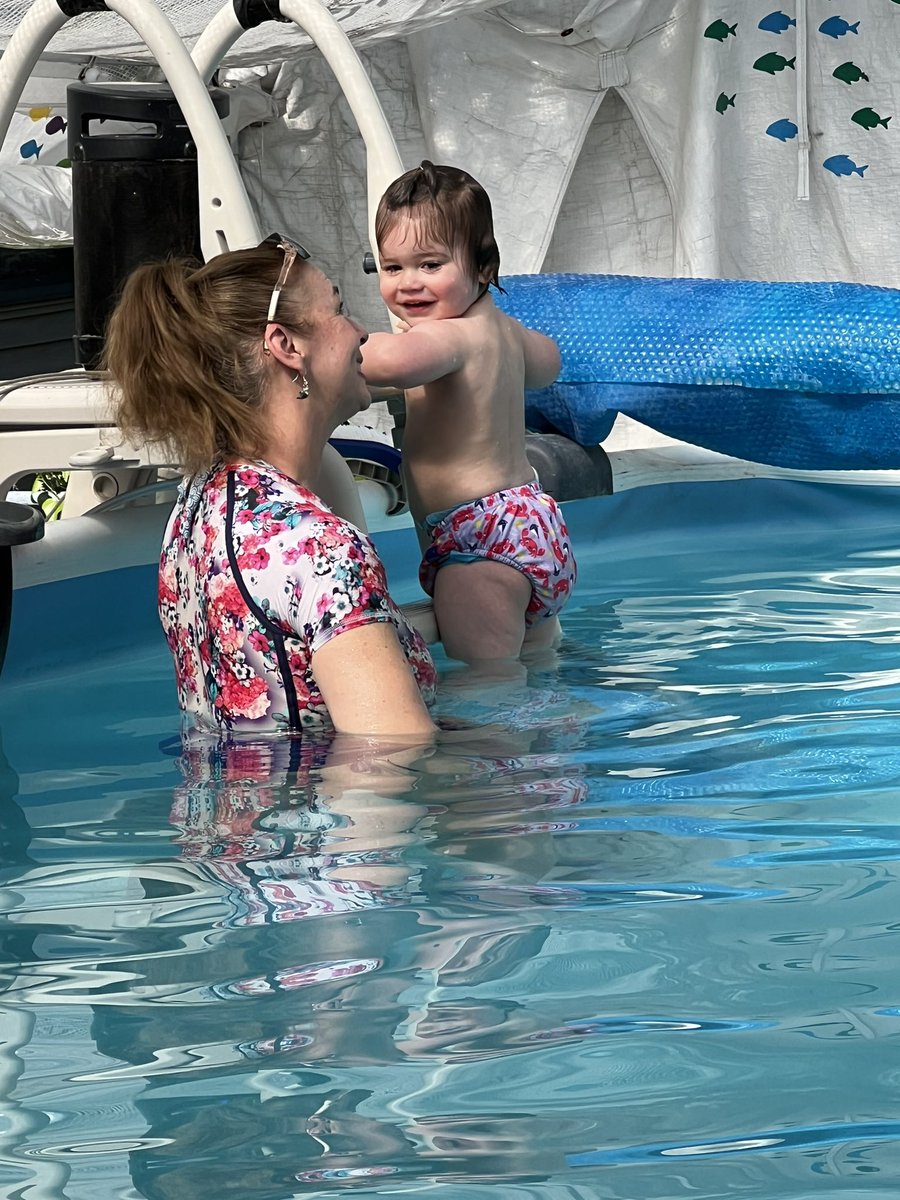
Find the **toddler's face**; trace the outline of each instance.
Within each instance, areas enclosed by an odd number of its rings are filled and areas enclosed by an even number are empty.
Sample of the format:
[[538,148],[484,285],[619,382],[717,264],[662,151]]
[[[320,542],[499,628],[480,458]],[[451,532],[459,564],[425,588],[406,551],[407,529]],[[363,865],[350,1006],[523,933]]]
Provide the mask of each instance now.
[[471,276],[458,254],[428,236],[415,219],[404,217],[399,219],[385,237],[380,248],[381,267],[380,282],[381,295],[391,312],[411,326],[422,321],[460,317],[482,293],[482,285]]

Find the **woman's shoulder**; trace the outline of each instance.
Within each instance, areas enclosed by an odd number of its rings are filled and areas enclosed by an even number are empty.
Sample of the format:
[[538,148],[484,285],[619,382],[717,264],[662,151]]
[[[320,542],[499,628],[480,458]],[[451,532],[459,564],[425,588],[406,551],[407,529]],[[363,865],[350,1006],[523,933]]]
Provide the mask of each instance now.
[[228,469],[233,475],[235,500],[242,505],[257,510],[277,505],[321,521],[327,525],[342,526],[348,523],[338,516],[318,494],[271,465],[259,463],[232,464]]
[[231,464],[228,470],[234,480],[233,493],[233,518],[235,533],[240,538],[242,527],[258,535],[269,536],[293,531],[293,537],[306,543],[311,551],[313,542],[322,549],[352,546],[357,557],[377,557],[374,547],[367,535],[346,519],[336,513],[314,492],[269,464],[261,463]]

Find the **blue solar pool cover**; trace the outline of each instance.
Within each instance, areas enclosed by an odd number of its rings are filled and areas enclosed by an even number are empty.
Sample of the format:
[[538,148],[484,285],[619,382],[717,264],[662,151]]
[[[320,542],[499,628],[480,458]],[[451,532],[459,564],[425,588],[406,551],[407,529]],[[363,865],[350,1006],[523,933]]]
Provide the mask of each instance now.
[[507,294],[496,296],[498,305],[530,327],[551,335],[560,345],[563,367],[555,385],[527,395],[527,418],[531,429],[560,432],[585,445],[595,445],[608,434],[619,411],[672,437],[742,458],[790,468],[847,469],[900,468],[900,290],[845,283],[778,283],[741,280],[660,279],[605,275],[545,275],[503,277]]

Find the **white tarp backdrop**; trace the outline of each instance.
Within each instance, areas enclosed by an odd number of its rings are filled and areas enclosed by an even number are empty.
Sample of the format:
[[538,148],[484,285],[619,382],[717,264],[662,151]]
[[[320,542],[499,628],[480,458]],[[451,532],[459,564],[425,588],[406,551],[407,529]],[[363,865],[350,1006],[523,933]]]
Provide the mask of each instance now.
[[[748,0],[516,0],[504,4],[481,0],[333,0],[328,4],[361,52],[408,166],[424,155],[467,167],[492,195],[504,272],[562,270],[794,280],[835,279],[900,286],[900,246],[894,218],[900,196],[900,2],[891,0]],[[358,271],[365,244],[364,152],[351,115],[323,58],[293,26],[270,23],[237,42],[221,78],[258,97],[235,141],[241,170],[263,229],[285,229],[307,240],[327,269],[342,278],[348,297],[365,320],[384,326],[375,283]],[[89,15],[70,21],[49,50],[85,62],[141,57],[129,27],[112,15]],[[47,163],[46,150],[21,157],[27,141],[18,125],[0,152],[4,178],[1,210],[14,202],[23,227],[21,188],[9,189],[7,167],[16,164],[18,177]],[[165,0],[162,7],[190,45],[219,6],[219,0]],[[27,5],[0,2],[0,35],[8,36]],[[33,85],[23,117],[36,108]],[[13,223],[0,215],[0,240]]]

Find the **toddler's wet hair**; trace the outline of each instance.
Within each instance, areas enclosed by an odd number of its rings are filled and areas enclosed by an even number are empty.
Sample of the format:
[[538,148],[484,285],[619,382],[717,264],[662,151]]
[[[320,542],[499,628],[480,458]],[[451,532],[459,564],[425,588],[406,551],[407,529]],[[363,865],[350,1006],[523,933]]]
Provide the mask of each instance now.
[[460,168],[423,160],[419,166],[403,174],[387,188],[378,205],[375,227],[377,242],[380,250],[386,237],[402,217],[410,216],[418,223],[420,236],[445,246],[460,257],[474,280],[499,287],[499,251],[494,235],[490,200],[483,187],[469,174]]

